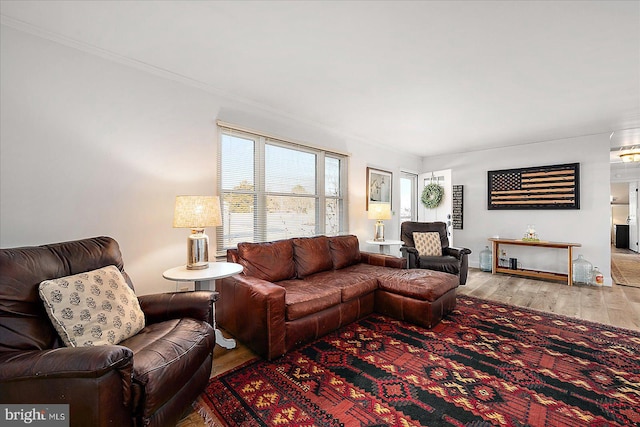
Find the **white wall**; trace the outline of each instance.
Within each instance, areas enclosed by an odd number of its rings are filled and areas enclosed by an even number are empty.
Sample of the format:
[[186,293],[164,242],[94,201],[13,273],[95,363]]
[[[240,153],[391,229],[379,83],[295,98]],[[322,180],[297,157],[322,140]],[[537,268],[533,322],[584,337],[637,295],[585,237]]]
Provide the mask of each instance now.
[[[177,194],[216,194],[217,119],[295,140],[351,153],[349,173],[349,229],[363,242],[373,235],[373,221],[366,218],[365,205],[366,166],[374,166],[394,172],[394,193],[399,194],[399,168],[419,170],[420,158],[378,148],[345,136],[194,87],[2,26],[0,40],[0,248],[35,245],[101,235],[113,236],[120,243],[127,271],[133,279],[138,295],[175,289],[175,284],[161,278],[162,271],[185,262],[187,229],[172,229],[173,202]],[[398,239],[398,216],[387,222],[387,238]],[[399,197],[394,197],[394,209],[399,210]],[[364,250],[378,250],[363,243]]]
[[[479,253],[488,243],[487,238],[497,235],[504,238],[521,238],[528,224],[534,224],[541,240],[579,243],[583,246],[574,250],[574,258],[580,253],[604,274],[606,284],[611,284],[610,267],[609,138],[606,134],[528,144],[512,147],[473,152],[457,155],[432,157],[423,159],[423,170],[451,168],[453,185],[464,185],[464,230],[454,230],[455,245],[472,249],[469,263],[473,266],[479,267]],[[487,209],[487,171],[505,169],[571,163],[580,162],[580,210],[513,210],[499,211]],[[508,256],[518,258],[526,268],[563,272],[567,271],[567,250],[523,248],[506,246]]]

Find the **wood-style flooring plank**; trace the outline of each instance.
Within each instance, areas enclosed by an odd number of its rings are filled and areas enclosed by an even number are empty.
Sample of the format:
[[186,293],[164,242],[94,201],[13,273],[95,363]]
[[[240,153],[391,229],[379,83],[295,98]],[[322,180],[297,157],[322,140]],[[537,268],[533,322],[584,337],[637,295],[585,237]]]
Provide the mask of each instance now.
[[[561,282],[524,279],[502,274],[493,275],[487,272],[483,272],[478,269],[470,269],[467,285],[458,288],[458,294],[469,295],[503,303],[526,307],[551,313],[578,318],[630,329],[640,330],[640,288],[616,285],[609,287],[598,287],[582,285],[568,286]],[[535,292],[535,296],[531,299],[531,292]]]

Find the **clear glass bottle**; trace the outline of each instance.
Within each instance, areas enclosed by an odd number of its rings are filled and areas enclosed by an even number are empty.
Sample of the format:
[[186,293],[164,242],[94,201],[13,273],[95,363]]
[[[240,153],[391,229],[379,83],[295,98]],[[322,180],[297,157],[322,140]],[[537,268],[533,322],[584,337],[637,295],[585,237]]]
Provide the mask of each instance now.
[[593,274],[592,275],[593,279],[592,284],[595,286],[602,286],[604,283],[604,276],[599,270],[596,266],[593,270]]
[[593,267],[591,263],[585,259],[582,255],[578,255],[578,257],[572,261],[572,265],[573,275],[572,280],[574,284],[585,284],[589,285],[592,284],[593,272]]
[[491,272],[492,270],[492,253],[488,246],[485,246],[485,249],[481,251],[479,255],[480,257],[480,267],[481,271],[487,272]]

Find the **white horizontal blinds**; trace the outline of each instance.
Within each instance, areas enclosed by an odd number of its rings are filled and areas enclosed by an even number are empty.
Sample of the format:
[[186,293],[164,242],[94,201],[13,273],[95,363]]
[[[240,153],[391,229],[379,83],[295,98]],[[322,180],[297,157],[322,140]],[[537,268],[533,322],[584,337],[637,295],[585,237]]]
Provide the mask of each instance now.
[[256,167],[255,160],[256,150],[259,144],[257,140],[249,135],[235,135],[230,132],[221,134],[220,153],[218,160],[219,177],[223,224],[218,230],[218,248],[232,247],[243,241],[256,241],[256,236],[254,235],[255,225],[258,221],[258,212],[256,205],[258,192]]
[[326,156],[325,159],[324,178],[325,200],[325,225],[326,233],[332,235],[336,235],[343,231],[341,221],[343,209],[342,195],[343,193],[341,178],[341,164],[342,160],[339,158]]
[[347,168],[345,155],[240,130],[225,127],[221,125],[218,167],[220,192],[223,204],[223,226],[218,228],[217,238],[218,248],[223,249],[234,247],[241,242],[258,242],[323,234],[333,235],[344,231],[346,222],[345,200]]
[[265,145],[265,177],[266,221],[267,241],[304,236],[312,236],[318,234],[316,217],[318,198],[316,180],[316,154],[286,147],[269,142]]

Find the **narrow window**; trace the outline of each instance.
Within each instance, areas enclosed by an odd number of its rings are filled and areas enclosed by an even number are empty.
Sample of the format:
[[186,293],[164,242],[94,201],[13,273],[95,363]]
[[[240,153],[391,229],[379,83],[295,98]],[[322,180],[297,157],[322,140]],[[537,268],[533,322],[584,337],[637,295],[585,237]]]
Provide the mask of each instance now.
[[409,172],[401,172],[400,177],[400,185],[401,189],[400,194],[400,223],[407,221],[417,221],[417,175]]

